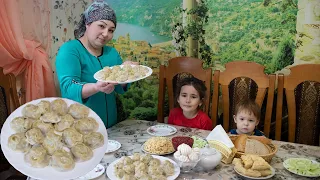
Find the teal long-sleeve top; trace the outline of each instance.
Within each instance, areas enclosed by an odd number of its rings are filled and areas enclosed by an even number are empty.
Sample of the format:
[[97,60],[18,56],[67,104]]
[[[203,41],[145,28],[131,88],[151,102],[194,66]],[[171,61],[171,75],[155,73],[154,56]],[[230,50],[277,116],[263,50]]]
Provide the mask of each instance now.
[[115,91],[109,94],[106,94],[102,92],[99,92],[85,99],[82,98],[82,88],[84,84],[89,83],[95,83],[96,81],[93,76],[96,72],[102,69],[106,66],[111,66],[118,65],[122,64],[122,60],[118,52],[113,48],[108,46],[104,46],[103,50],[101,55],[97,57],[92,55],[82,44],[79,40],[72,40],[63,44],[60,48],[56,57],[56,71],[60,87],[62,97],[70,99],[76,101],[85,105],[93,110],[103,121],[106,127],[109,128],[117,123],[117,110],[116,105],[115,92],[122,94],[125,91],[121,85],[115,85]]

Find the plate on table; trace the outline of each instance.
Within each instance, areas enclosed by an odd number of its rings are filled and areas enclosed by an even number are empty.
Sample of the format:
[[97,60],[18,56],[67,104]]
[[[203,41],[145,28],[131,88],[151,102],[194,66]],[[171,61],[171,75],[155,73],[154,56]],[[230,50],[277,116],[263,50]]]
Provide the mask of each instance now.
[[271,168],[271,172],[272,171],[271,175],[262,177],[252,177],[242,174],[235,169],[235,166],[234,168],[235,172],[241,176],[245,179],[252,180],[267,179],[268,179],[274,176],[275,174],[275,170],[272,166]]
[[[128,81],[128,79],[125,81],[119,81],[107,80],[102,78],[101,75],[103,73],[103,69],[98,71],[94,74],[94,78],[98,81],[106,82],[110,83],[125,84],[130,83],[141,80],[142,79],[144,79],[151,75],[153,71],[150,67],[145,66],[141,65],[131,65],[131,67],[139,66],[147,70],[147,72],[142,74],[145,74],[141,77],[133,79],[129,79]],[[116,65],[122,68],[125,65]],[[109,68],[112,69],[115,67],[115,66],[111,67]],[[126,76],[127,78],[129,77],[127,76]]]
[[120,149],[121,145],[122,144],[117,141],[113,140],[108,140],[108,147],[106,151],[106,153],[114,152],[115,151],[119,149]]
[[283,162],[283,166],[289,171],[295,174],[306,177],[320,177],[320,163],[316,161],[304,158],[288,158],[290,159],[287,159]]
[[148,151],[144,149],[144,143],[141,147],[141,150],[145,153],[153,155],[166,155],[171,154],[175,152],[175,150],[171,151],[173,152],[162,153],[158,154],[159,153],[153,153]]
[[[77,178],[86,174],[97,166],[103,157],[106,151],[107,147],[108,138],[107,131],[105,127],[103,122],[97,114],[89,108],[89,117],[93,117],[100,126],[96,132],[100,132],[104,138],[104,144],[100,147],[93,150],[93,156],[90,160],[83,162],[76,162],[75,167],[71,170],[63,172],[57,170],[50,166],[47,166],[43,168],[36,168],[32,167],[24,161],[24,153],[19,152],[11,150],[8,146],[8,137],[15,133],[11,128],[10,123],[15,117],[22,116],[22,109],[28,104],[36,104],[43,100],[50,102],[58,98],[42,98],[27,103],[21,106],[14,111],[6,120],[2,128],[1,133],[1,147],[4,154],[9,163],[16,169],[27,176],[29,176],[34,179],[44,179],[48,180],[65,179],[73,179]],[[78,102],[76,102],[68,99],[60,98],[66,102],[68,106],[69,106]]]
[[152,126],[147,129],[147,131],[150,135],[157,136],[169,136],[174,134],[178,131],[177,130],[175,127],[167,125],[154,125],[156,126]]
[[[162,162],[164,162],[166,160],[170,161],[174,166],[174,174],[172,176],[168,176],[167,179],[168,180],[173,180],[177,178],[179,176],[180,172],[180,168],[176,162],[168,158],[160,156],[154,155],[152,155],[153,158],[157,158],[158,159]],[[112,162],[108,167],[106,171],[107,175],[111,180],[116,180],[120,178],[117,178],[114,172],[115,170],[115,166],[121,159],[122,158],[118,159]],[[133,156],[128,156],[131,157]]]
[[87,180],[94,179],[102,175],[102,173],[103,175],[105,171],[105,167],[100,164],[98,164],[95,168],[85,175],[78,178],[75,180]]

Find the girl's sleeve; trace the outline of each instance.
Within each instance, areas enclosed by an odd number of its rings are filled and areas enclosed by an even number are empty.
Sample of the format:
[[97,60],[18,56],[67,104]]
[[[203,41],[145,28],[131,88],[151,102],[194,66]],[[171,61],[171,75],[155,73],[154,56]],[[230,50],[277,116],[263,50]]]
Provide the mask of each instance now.
[[83,85],[87,83],[86,82],[82,82],[81,79],[81,66],[79,53],[76,49],[71,46],[67,44],[61,46],[57,55],[55,65],[56,63],[56,71],[62,97],[70,99],[76,101],[80,103],[83,103],[82,95],[82,91]]

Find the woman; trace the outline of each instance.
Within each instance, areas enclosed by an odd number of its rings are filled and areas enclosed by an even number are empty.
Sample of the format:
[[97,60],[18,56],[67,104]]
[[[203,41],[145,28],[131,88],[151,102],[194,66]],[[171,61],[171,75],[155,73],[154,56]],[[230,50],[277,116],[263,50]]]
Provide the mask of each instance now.
[[103,121],[107,129],[117,123],[117,112],[115,96],[115,92],[122,94],[126,91],[128,85],[120,85],[109,83],[96,81],[92,75],[106,66],[111,66],[123,64],[137,64],[130,61],[123,62],[118,52],[113,48],[105,45],[108,41],[112,40],[114,31],[115,31],[117,22],[115,12],[109,7],[107,3],[102,0],[97,0],[89,6],[83,14],[74,32],[76,40],[72,40],[67,42],[60,47],[56,59],[56,71],[60,86],[62,97],[64,97],[84,104],[89,107],[98,114]]

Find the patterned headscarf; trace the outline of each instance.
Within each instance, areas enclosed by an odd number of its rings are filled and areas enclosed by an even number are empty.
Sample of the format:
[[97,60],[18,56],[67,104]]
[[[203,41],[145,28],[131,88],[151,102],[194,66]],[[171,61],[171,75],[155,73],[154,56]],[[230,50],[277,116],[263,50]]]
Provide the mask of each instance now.
[[79,22],[76,26],[74,31],[74,35],[76,39],[77,39],[83,36],[86,30],[86,25],[87,25],[95,21],[102,20],[108,20],[112,21],[115,25],[116,27],[117,22],[115,13],[113,9],[107,4],[106,0],[95,0],[84,12],[83,14],[82,12],[81,18]]

